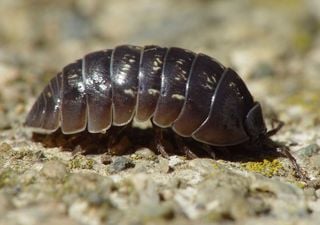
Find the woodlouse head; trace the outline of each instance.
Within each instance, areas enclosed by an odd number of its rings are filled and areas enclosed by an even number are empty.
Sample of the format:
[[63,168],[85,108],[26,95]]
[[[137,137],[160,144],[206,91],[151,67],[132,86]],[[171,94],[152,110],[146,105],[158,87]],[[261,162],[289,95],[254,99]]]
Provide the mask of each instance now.
[[262,138],[266,137],[267,130],[263,117],[261,106],[257,101],[254,106],[248,113],[246,116],[245,121],[245,128],[247,133],[250,138],[251,141],[254,142],[261,139]]

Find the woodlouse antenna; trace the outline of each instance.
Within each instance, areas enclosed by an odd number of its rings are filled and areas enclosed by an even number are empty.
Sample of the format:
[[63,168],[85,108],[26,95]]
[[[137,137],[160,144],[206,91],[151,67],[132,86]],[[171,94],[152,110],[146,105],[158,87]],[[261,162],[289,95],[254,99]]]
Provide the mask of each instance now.
[[[289,159],[290,162],[293,167],[294,171],[295,171],[296,177],[304,181],[308,181],[309,179],[306,173],[306,172],[303,171],[297,162],[294,156],[291,154],[290,149],[289,147],[278,142],[272,140],[267,136],[264,142],[264,144],[270,148],[274,149],[281,155]],[[276,129],[271,130],[272,131]],[[279,130],[278,128],[277,132]]]
[[290,151],[289,147],[285,146],[280,146],[276,148],[279,153],[289,159],[295,171],[297,177],[305,181],[309,180],[309,179],[306,174],[301,168],[294,157],[293,156],[290,152]]
[[291,164],[293,167],[297,177],[302,180],[306,181],[309,180],[309,179],[306,174],[301,168],[297,162],[294,156],[291,154],[290,149],[289,147],[274,141],[269,138],[274,135],[280,131],[283,127],[285,123],[284,122],[277,119],[272,119],[271,123],[272,127],[272,129],[267,132],[265,136],[266,136],[266,142],[267,146],[271,147],[277,150],[278,153],[287,158],[290,160]]

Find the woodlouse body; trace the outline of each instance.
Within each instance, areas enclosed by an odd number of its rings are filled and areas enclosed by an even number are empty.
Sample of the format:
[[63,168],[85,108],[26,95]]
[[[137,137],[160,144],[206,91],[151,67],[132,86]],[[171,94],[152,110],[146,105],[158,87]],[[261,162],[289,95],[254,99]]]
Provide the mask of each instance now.
[[258,139],[266,134],[266,128],[259,103],[254,101],[246,86],[239,76],[231,68],[226,68],[214,59],[204,54],[197,54],[181,48],[165,48],[157,46],[150,46],[140,47],[128,45],[123,45],[115,48],[91,53],[68,65],[50,81],[33,106],[27,117],[26,125],[35,128],[40,132],[53,132],[60,127],[64,134],[70,134],[80,132],[87,128],[88,132],[95,133],[105,132],[111,125],[118,126],[123,126],[127,124],[135,117],[140,121],[152,119],[154,124],[162,128],[171,127],[179,135],[185,137],[191,137],[200,142],[215,146],[225,146],[236,145],[248,141]]

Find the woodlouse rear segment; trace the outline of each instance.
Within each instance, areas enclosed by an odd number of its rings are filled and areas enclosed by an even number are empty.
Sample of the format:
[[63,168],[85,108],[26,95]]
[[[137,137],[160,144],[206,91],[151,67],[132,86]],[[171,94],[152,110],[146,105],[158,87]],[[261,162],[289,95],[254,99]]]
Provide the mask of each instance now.
[[[242,80],[232,69],[226,68],[209,56],[202,54],[197,54],[181,48],[164,48],[157,46],[150,46],[140,47],[128,45],[123,45],[115,48],[88,54],[81,59],[64,67],[61,73],[51,80],[34,105],[27,118],[26,125],[37,129],[41,132],[52,132],[60,127],[64,134],[70,134],[80,132],[86,129],[91,133],[105,132],[111,125],[118,126],[123,126],[129,123],[135,115],[137,120],[144,121],[152,118],[154,124],[162,128],[171,127],[179,135],[185,137],[192,137],[199,141],[212,145],[222,146],[233,145],[249,140],[250,136],[246,131],[246,117],[249,111],[259,103],[254,103],[253,99]],[[260,107],[255,107],[253,118],[259,118],[257,122],[261,129],[265,129]],[[250,130],[255,130],[253,122],[249,120]],[[262,117],[254,115],[260,113]]]
[[32,107],[27,117],[25,125],[31,127],[35,129],[35,131],[48,133],[53,132],[58,129],[60,124],[61,114],[61,101],[62,79],[62,74],[58,73],[56,77],[54,77],[44,89]]

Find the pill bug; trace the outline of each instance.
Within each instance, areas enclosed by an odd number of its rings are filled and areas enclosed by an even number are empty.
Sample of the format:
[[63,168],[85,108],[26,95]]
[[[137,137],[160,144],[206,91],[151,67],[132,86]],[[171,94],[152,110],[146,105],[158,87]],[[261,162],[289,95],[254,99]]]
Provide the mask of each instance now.
[[[86,130],[91,133],[105,133],[112,126],[123,126],[131,122],[134,117],[139,121],[152,120],[157,127],[164,128],[171,127],[175,133],[182,137],[190,137],[199,142],[214,146],[232,146],[244,143],[264,143],[276,130],[267,131],[262,112],[259,102],[255,101],[243,81],[233,69],[227,68],[213,58],[201,53],[197,54],[191,51],[175,47],[166,48],[153,45],[142,47],[127,45],[122,45],[114,48],[90,53],[63,68],[47,85],[34,104],[27,117],[25,125],[40,133],[52,133],[61,127],[62,134],[73,134]],[[286,149],[285,154],[291,159],[295,161]]]

